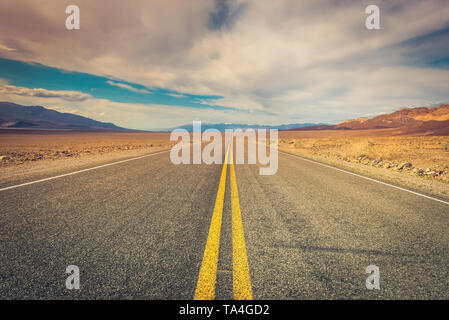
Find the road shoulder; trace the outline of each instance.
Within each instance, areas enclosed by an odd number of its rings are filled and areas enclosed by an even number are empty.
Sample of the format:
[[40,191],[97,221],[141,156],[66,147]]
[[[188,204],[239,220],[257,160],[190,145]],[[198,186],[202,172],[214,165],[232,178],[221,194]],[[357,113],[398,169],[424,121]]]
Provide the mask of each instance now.
[[437,197],[443,200],[449,200],[449,184],[433,179],[422,177],[417,177],[410,175],[381,168],[373,167],[362,164],[343,161],[343,160],[328,158],[315,155],[305,154],[300,153],[299,151],[280,147],[279,151],[299,156],[304,158],[333,166],[337,168],[345,170],[371,178],[375,179],[415,191],[424,193],[424,194]]

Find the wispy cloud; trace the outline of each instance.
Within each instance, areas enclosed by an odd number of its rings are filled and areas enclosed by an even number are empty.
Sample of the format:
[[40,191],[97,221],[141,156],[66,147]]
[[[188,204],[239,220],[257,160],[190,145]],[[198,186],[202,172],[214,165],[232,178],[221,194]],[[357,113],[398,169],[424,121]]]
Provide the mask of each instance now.
[[40,88],[31,88],[19,87],[11,85],[5,85],[0,88],[0,97],[3,95],[14,95],[31,97],[44,98],[59,98],[66,101],[79,102],[87,100],[90,96],[86,94],[80,92],[70,91],[60,91],[48,90]]
[[15,51],[16,49],[9,47],[0,43],[0,50],[11,51]]
[[172,97],[178,98],[179,99],[187,97],[185,96],[187,95],[176,93],[168,93],[167,95],[171,96]]
[[226,118],[226,122],[256,124],[260,121],[265,122],[270,122],[270,116],[261,114],[256,120],[253,114],[237,112],[230,110],[226,110],[208,109],[206,113],[203,109],[176,106],[162,105],[158,104],[150,105],[131,103],[122,103],[93,97],[82,101],[68,101],[58,97],[48,97],[44,98],[35,96],[7,94],[0,91],[0,101],[8,101],[17,103],[23,105],[38,105],[61,112],[75,113],[87,117],[106,122],[111,122],[122,127],[146,130],[162,129],[171,128],[192,123],[193,120],[199,120],[209,123],[222,123]]
[[141,89],[135,88],[130,85],[118,82],[114,82],[114,81],[109,80],[106,82],[110,85],[114,86],[127,90],[138,93],[151,94],[151,93],[149,90],[145,89]]

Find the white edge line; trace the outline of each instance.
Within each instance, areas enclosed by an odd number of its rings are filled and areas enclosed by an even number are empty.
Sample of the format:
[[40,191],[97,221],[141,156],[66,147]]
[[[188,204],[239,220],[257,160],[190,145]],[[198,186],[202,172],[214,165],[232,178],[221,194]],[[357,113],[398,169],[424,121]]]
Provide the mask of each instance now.
[[59,178],[76,174],[92,170],[101,168],[118,164],[130,161],[136,160],[155,155],[165,153],[171,151],[169,150],[164,150],[166,151],[162,151],[145,155],[133,158],[118,161],[102,165],[89,168],[76,171],[51,177],[46,178],[29,182],[11,186],[3,188],[0,189],[0,191],[3,191],[12,189],[20,187],[34,184],[51,180]]
[[382,184],[388,186],[404,191],[420,196],[433,200],[449,205],[449,202],[436,198],[432,197],[407,189],[400,187],[371,178],[361,175],[345,170],[337,168],[333,166],[329,165],[316,161],[305,158],[298,155],[296,155],[281,151],[278,151],[283,154],[284,154],[301,159],[305,161],[311,162],[319,165],[337,170],[349,174],[368,180]]

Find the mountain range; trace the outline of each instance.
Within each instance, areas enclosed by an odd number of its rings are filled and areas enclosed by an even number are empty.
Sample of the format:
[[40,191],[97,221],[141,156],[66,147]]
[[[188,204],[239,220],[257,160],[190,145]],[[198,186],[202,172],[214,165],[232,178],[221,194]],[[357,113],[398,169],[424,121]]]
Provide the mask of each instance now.
[[312,126],[305,128],[296,128],[290,130],[353,130],[376,129],[382,129],[393,128],[400,129],[399,134],[415,134],[438,135],[449,135],[449,104],[443,104],[438,106],[430,107],[402,108],[392,113],[379,115],[372,118],[361,117],[356,119],[346,120],[335,125],[324,125]]
[[[449,135],[449,104],[443,104],[438,106],[430,107],[402,108],[392,113],[379,115],[372,118],[361,117],[356,119],[346,120],[334,125],[319,123],[301,123],[287,124],[275,126],[261,125],[235,124],[218,123],[214,124],[202,123],[201,127],[202,131],[213,128],[220,130],[241,128],[291,130],[356,130],[379,129],[399,129],[395,134]],[[110,123],[105,123],[71,113],[63,113],[40,106],[24,106],[8,102],[0,102],[0,128],[45,129],[93,130],[112,131],[122,131],[129,130]],[[192,124],[177,127],[192,131]],[[170,131],[174,129],[161,130]]]
[[[45,108],[41,106],[24,106],[8,102],[0,102],[0,128],[44,129],[60,129],[83,130],[99,130],[118,131],[129,130],[117,126],[111,123],[107,123],[101,122],[85,117],[70,113],[62,113],[55,110]],[[214,124],[202,123],[202,131],[213,128],[222,131],[226,129],[248,128],[259,129],[271,129],[286,130],[299,127],[322,125],[314,123],[305,123],[287,124],[275,126],[250,125],[246,124],[228,124],[222,123]],[[170,131],[180,128],[192,131],[192,124],[159,131]]]
[[24,106],[8,102],[0,102],[0,128],[44,129],[61,129],[84,130],[96,130],[119,131],[128,130],[110,123],[106,123],[98,121],[85,117],[70,113],[62,113],[55,110],[45,108],[41,106]]

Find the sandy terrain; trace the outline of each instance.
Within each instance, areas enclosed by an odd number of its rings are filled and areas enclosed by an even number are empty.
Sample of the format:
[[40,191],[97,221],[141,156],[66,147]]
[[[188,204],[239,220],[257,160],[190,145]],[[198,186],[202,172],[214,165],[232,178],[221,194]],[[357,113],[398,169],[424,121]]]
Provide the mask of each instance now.
[[281,145],[289,144],[296,149],[303,153],[330,157],[355,162],[377,161],[377,165],[390,168],[394,168],[403,163],[410,163],[406,168],[411,169],[415,168],[436,172],[435,177],[440,176],[444,177],[449,167],[449,137],[428,136],[387,136],[388,130],[356,130],[352,131],[346,130],[327,131],[313,132],[314,131],[282,132],[279,135]]
[[167,148],[170,143],[168,133],[125,132],[89,132],[38,130],[0,130],[0,148],[1,166],[18,165],[30,162],[45,160],[58,160],[63,158],[80,157],[90,155],[99,155],[109,153],[118,153],[131,150],[143,150],[152,151],[163,148]]
[[169,142],[169,133],[123,132],[88,132],[40,130],[4,130],[0,131],[0,184],[3,185],[31,179],[37,179],[47,176],[85,168],[109,162],[170,149],[175,142]]

